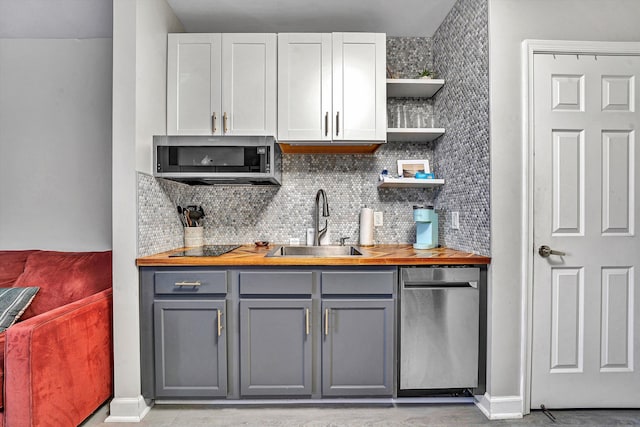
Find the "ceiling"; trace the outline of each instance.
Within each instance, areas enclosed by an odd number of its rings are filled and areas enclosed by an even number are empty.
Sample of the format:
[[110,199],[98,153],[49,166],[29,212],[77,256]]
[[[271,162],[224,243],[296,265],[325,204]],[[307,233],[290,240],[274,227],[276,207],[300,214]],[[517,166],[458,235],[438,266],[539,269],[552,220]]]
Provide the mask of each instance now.
[[169,4],[188,32],[337,32],[344,31],[383,32],[390,36],[414,36],[431,37],[453,6],[456,0],[267,0],[167,0]]
[[[170,5],[188,32],[335,32],[346,31],[383,32],[390,36],[414,36],[431,37],[453,6],[456,0],[231,0],[167,0]],[[89,38],[112,37],[112,0],[0,0],[0,38]]]

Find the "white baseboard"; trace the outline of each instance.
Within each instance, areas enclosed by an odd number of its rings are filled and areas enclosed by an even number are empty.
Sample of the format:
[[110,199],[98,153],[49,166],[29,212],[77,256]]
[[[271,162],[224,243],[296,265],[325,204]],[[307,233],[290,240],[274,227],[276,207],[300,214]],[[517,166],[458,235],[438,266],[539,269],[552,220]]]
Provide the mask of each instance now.
[[109,407],[110,407],[109,416],[105,419],[105,423],[128,422],[132,423],[139,422],[144,418],[151,409],[151,405],[148,405],[142,396],[138,396],[137,398],[115,398],[110,402]]
[[476,405],[485,415],[489,420],[518,419],[523,417],[523,402],[521,396],[501,396],[493,397],[486,393],[481,396],[476,396]]

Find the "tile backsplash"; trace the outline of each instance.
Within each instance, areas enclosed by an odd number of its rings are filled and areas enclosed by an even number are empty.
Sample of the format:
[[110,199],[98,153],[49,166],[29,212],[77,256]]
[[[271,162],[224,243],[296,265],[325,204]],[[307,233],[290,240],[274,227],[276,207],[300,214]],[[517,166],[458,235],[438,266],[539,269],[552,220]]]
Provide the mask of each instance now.
[[[391,142],[382,146],[373,154],[354,155],[350,154],[314,155],[282,154],[282,186],[190,186],[138,173],[138,253],[143,256],[182,246],[183,232],[176,210],[176,205],[200,204],[206,213],[204,220],[204,238],[206,244],[251,243],[256,240],[286,243],[293,237],[305,243],[305,230],[313,225],[315,194],[320,187],[326,191],[330,209],[328,221],[330,240],[335,243],[341,237],[349,237],[348,242],[357,243],[360,209],[365,206],[384,213],[384,225],[375,229],[375,242],[380,243],[404,243],[416,241],[412,207],[416,204],[434,204],[440,216],[440,244],[488,255],[489,217],[488,207],[480,196],[477,204],[468,204],[469,194],[488,193],[488,180],[473,181],[464,179],[467,169],[482,170],[484,163],[474,165],[480,155],[488,161],[488,144],[474,143],[474,150],[469,157],[466,150],[458,151],[468,143],[468,134],[447,129],[447,134],[434,142]],[[442,54],[431,38],[401,37],[387,37],[387,58],[390,69],[397,77],[411,78],[424,68],[437,69],[436,59],[438,53]],[[378,175],[385,166],[392,173],[396,173],[398,159],[428,159],[435,174],[447,180],[444,187],[435,189],[377,188]],[[444,114],[445,104],[437,104],[443,90],[433,100],[415,99],[389,99],[388,108],[392,113],[398,105],[406,105],[408,110],[436,114],[436,127],[446,127],[438,123],[439,115],[451,126],[456,126],[457,110]],[[460,211],[461,229],[453,233],[448,229],[447,213],[452,206]],[[482,115],[477,124],[488,134],[488,122]],[[480,50],[472,55],[473,61],[488,61],[480,56],[487,53]],[[447,46],[446,52],[452,51],[451,55],[460,54],[463,47]],[[451,69],[441,68],[443,74],[453,73]],[[449,179],[453,180],[454,187],[448,192]],[[467,221],[470,215],[478,216],[477,220]],[[444,193],[455,200],[444,201]],[[439,147],[444,143],[451,145],[446,149]]]
[[[435,162],[440,166],[439,175],[446,180],[436,203],[440,213],[441,238],[449,247],[490,256],[490,168],[489,143],[488,14],[488,0],[458,0],[435,34],[433,40],[434,69],[446,83],[435,98],[434,109],[440,125],[446,129],[446,134],[439,138],[434,151]],[[451,230],[451,214],[454,210],[459,212],[460,230]]]
[[337,243],[340,237],[349,237],[348,242],[358,243],[360,209],[365,206],[384,213],[384,225],[375,229],[375,241],[379,243],[403,243],[415,241],[415,226],[412,209],[414,204],[434,204],[439,189],[377,189],[378,174],[386,167],[393,173],[397,168],[397,159],[427,159],[433,164],[432,144],[410,143],[385,144],[373,155],[283,155],[282,186],[190,186],[163,179],[156,179],[143,173],[138,173],[139,201],[139,255],[144,256],[181,246],[182,230],[175,205],[201,204],[206,214],[203,224],[205,244],[251,243],[258,239],[287,244],[290,238],[298,238],[304,244],[306,229],[312,227],[316,192],[321,188],[326,192],[330,210],[328,230],[331,242]]

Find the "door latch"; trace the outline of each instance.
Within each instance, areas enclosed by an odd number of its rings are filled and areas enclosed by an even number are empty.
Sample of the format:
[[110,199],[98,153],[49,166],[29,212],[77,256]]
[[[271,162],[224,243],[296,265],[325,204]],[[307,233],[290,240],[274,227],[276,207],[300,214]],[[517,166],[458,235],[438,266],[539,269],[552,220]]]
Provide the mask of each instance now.
[[538,252],[540,256],[545,257],[545,258],[550,256],[551,255],[565,256],[566,255],[564,252],[553,250],[548,246],[547,245],[543,245],[539,248]]

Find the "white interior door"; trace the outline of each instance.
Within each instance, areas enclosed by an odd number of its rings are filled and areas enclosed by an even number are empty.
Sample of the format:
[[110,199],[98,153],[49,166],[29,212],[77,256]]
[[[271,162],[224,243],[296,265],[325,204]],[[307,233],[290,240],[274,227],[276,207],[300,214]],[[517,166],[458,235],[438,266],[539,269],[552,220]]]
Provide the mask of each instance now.
[[[639,153],[636,147],[637,132],[640,124],[639,101],[640,58],[635,56],[565,55],[535,54],[534,59],[534,141],[535,146],[534,205],[534,258],[531,407],[536,409],[542,404],[550,408],[609,407],[640,407],[640,292],[637,288],[636,270],[640,264],[640,242],[635,229],[639,219],[637,198]],[[542,244],[565,254],[543,257],[537,253]]]
[[330,33],[279,33],[278,38],[278,141],[330,141],[332,137],[332,62],[331,51],[332,45]]

